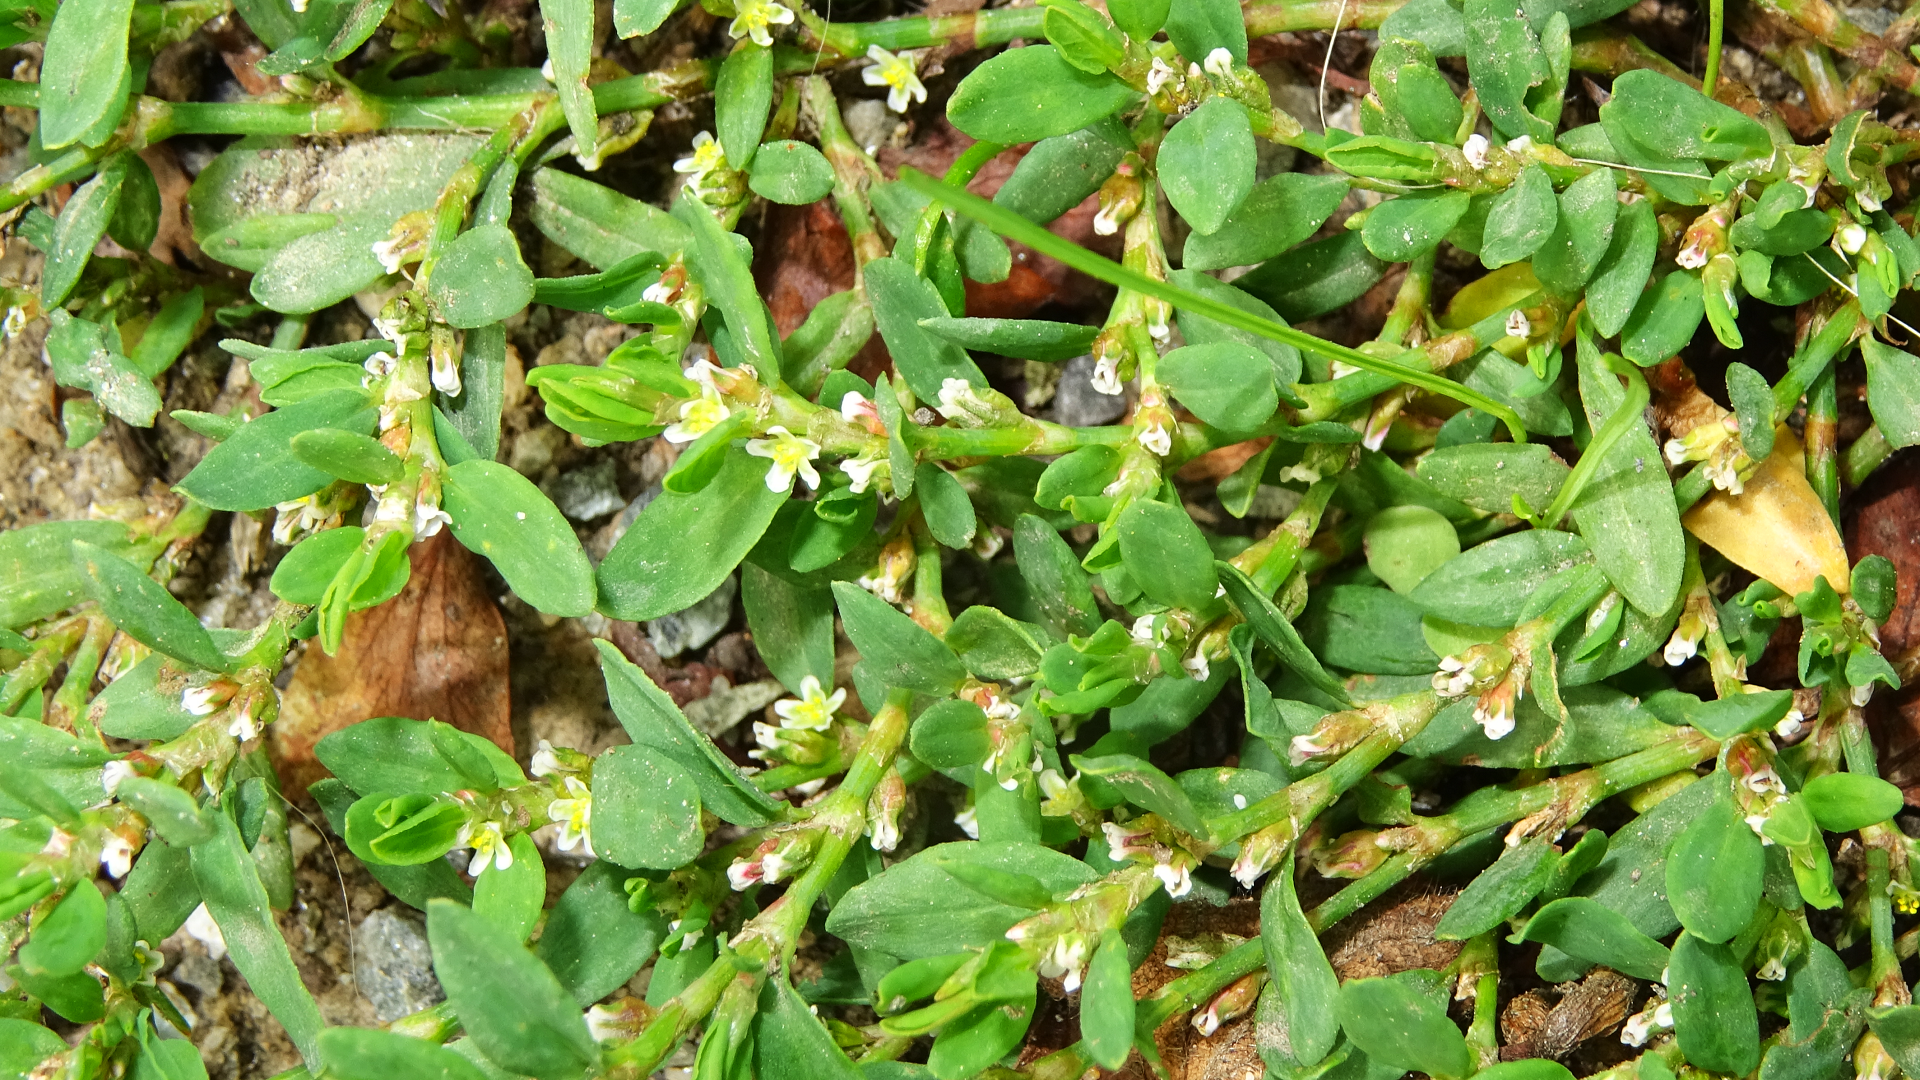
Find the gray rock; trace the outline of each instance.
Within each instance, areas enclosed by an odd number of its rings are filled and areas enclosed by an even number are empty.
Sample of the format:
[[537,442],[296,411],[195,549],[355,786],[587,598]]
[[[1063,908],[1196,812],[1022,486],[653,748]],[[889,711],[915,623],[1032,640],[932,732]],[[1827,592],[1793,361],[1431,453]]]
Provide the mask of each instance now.
[[657,653],[663,659],[675,657],[688,650],[703,647],[724,631],[731,618],[733,602],[738,590],[737,580],[730,575],[712,593],[685,610],[652,620],[647,625],[647,634]]
[[688,703],[683,710],[694,727],[715,738],[734,727],[748,716],[786,695],[784,687],[776,680],[763,680],[732,687],[724,677],[714,679],[709,696]]
[[443,1001],[446,997],[432,970],[432,957],[423,917],[409,909],[391,906],[371,913],[355,930],[355,982],[361,994],[373,1005],[377,1019],[387,1023]]
[[579,521],[590,521],[623,509],[625,505],[618,492],[614,463],[608,459],[603,459],[591,465],[562,474],[552,484],[550,494],[556,504],[568,518]]
[[1063,425],[1078,427],[1104,425],[1119,419],[1126,412],[1126,395],[1106,395],[1093,388],[1092,381],[1095,365],[1090,354],[1068,360],[1062,367],[1054,396],[1055,421]]

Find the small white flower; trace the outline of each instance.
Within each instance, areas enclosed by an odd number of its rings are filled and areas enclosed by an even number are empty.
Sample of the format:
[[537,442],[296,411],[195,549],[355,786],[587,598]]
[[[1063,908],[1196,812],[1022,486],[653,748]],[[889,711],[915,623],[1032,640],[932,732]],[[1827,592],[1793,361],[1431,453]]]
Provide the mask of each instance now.
[[227,948],[223,933],[203,902],[187,918],[183,927],[190,936],[205,946],[211,958],[217,961],[225,957]]
[[1675,667],[1682,665],[1698,653],[1699,638],[1690,638],[1677,629],[1663,648],[1663,659],[1668,666]]
[[28,321],[26,312],[18,305],[9,307],[5,316],[4,322],[0,324],[0,332],[8,338],[14,337],[24,329]]
[[1301,764],[1325,751],[1327,747],[1314,732],[1293,737],[1289,745],[1289,758],[1292,763]]
[[896,113],[904,113],[912,99],[924,103],[927,99],[927,91],[915,72],[915,62],[911,54],[894,54],[874,43],[867,51],[867,57],[874,63],[862,71],[863,82],[869,86],[889,86],[888,107]]
[[741,860],[730,864],[727,873],[730,888],[734,891],[743,891],[764,878],[764,870],[759,860]]
[[1080,988],[1088,951],[1087,943],[1079,934],[1066,933],[1057,938],[1052,948],[1041,961],[1039,971],[1043,977],[1063,977],[1063,990],[1071,994]]
[[901,837],[897,814],[892,815],[870,811],[867,816],[868,829],[867,833],[870,846],[879,852],[891,852],[895,850]]
[[1477,704],[1474,713],[1474,720],[1481,726],[1486,737],[1491,740],[1497,741],[1514,731],[1515,722],[1511,703],[1502,699],[1491,712],[1483,706]]
[[1069,788],[1068,782],[1059,771],[1051,768],[1036,771],[1037,784],[1043,796],[1049,800],[1057,799],[1066,794]]
[[[1093,224],[1096,235],[1109,236],[1114,235],[1119,231],[1120,221],[1118,215],[1121,203],[1117,201],[1102,206],[1097,212]],[[1119,393],[1117,389],[1110,393]],[[1096,373],[1096,387],[1098,377]]]
[[[691,145],[692,154],[675,161],[672,167],[675,172],[689,175],[688,183],[696,189],[702,188],[713,173],[728,168],[728,163],[720,146],[709,131],[701,131],[695,135]],[[766,34],[764,28],[759,33]]]
[[1771,793],[1784,796],[1788,793],[1782,780],[1772,768],[1763,768],[1748,775],[1743,782],[1749,791],[1759,794]]
[[1766,981],[1781,981],[1785,978],[1787,971],[1783,957],[1769,956],[1762,966],[1755,974],[1756,978]]
[[430,538],[438,534],[442,527],[452,524],[450,516],[437,505],[422,498],[414,506],[413,520],[415,540],[420,540]]
[[537,779],[564,772],[549,740],[539,739],[536,750],[531,759],[530,766],[531,775]]
[[1020,713],[1020,707],[1017,703],[998,695],[990,695],[988,701],[983,710],[988,718],[1005,723],[1017,719]]
[[124,878],[131,868],[134,853],[131,844],[117,833],[109,832],[106,840],[103,844],[99,858],[101,863],[111,877],[117,879]]
[[183,710],[195,716],[202,717],[210,715],[217,711],[228,695],[224,689],[212,686],[187,687],[182,695],[181,704]]
[[784,426],[776,425],[769,428],[767,433],[773,438],[749,440],[746,451],[751,455],[770,459],[773,463],[766,476],[766,484],[770,491],[781,492],[790,490],[796,475],[806,482],[809,489],[818,489],[821,478],[812,463],[820,454],[820,444],[793,434]]
[[124,780],[137,776],[137,772],[130,763],[122,759],[117,759],[106,762],[102,770],[102,787],[108,796],[115,795],[119,786]]
[[1150,307],[1146,327],[1150,337],[1157,343],[1164,345],[1171,340],[1171,326],[1168,320],[1169,314],[1166,306],[1155,304]]
[[748,37],[763,48],[772,44],[770,27],[792,24],[795,17],[793,11],[782,4],[768,0],[740,0],[736,5],[736,16],[729,25],[728,32],[732,38]]
[[1505,326],[1506,336],[1520,338],[1529,338],[1532,333],[1532,325],[1527,315],[1518,308],[1509,313]]
[[1874,685],[1871,681],[1864,684],[1852,686],[1850,690],[1850,702],[1856,707],[1862,707],[1869,702],[1874,692]]
[[840,469],[851,479],[850,490],[857,494],[866,492],[871,485],[877,471],[883,469],[890,471],[888,460],[884,458],[860,457],[841,461]]
[[595,1004],[585,1011],[583,1018],[588,1028],[590,1036],[596,1043],[628,1038],[633,1035],[626,1010]]
[[793,867],[786,858],[776,851],[764,856],[761,861],[764,881],[770,884],[776,883],[790,871]]
[[1212,50],[1205,59],[1204,68],[1207,73],[1221,79],[1230,79],[1233,73],[1233,57],[1229,50],[1223,47],[1219,47]]
[[1111,396],[1119,396],[1123,391],[1122,385],[1118,377],[1119,356],[1110,354],[1099,358],[1096,362],[1091,381],[1092,388],[1099,393]]
[[228,727],[228,734],[239,742],[247,742],[257,737],[260,731],[260,726],[253,712],[252,702],[249,698],[240,708],[236,709]]
[[1773,846],[1773,840],[1764,833],[1764,827],[1767,821],[1767,814],[1758,813],[1746,816],[1744,820],[1761,840],[1764,846]]
[[980,835],[976,809],[972,806],[969,806],[955,815],[954,822],[970,839],[978,840]]
[[1482,135],[1475,133],[1467,138],[1462,147],[1463,154],[1470,165],[1476,169],[1484,169],[1488,161],[1489,141]]
[[458,364],[450,350],[436,350],[430,361],[430,376],[432,384],[439,392],[451,397],[458,397],[462,391],[462,383]]
[[1849,222],[1835,233],[1834,243],[1847,255],[1856,255],[1863,249],[1868,233],[1858,222]]
[[1157,95],[1162,89],[1179,78],[1179,72],[1160,57],[1154,57],[1146,81],[1146,88],[1149,96]]
[[1157,456],[1164,456],[1171,452],[1171,437],[1164,424],[1155,421],[1138,433],[1137,440],[1144,449]]
[[373,354],[364,361],[363,367],[368,374],[375,378],[382,378],[392,373],[397,363],[396,357],[391,352],[381,351]]
[[1192,880],[1189,866],[1183,865],[1174,865],[1170,863],[1155,863],[1152,873],[1162,884],[1170,898],[1177,900],[1187,895],[1192,890]]
[[1793,739],[1803,731],[1805,718],[1799,709],[1791,709],[1774,727],[1775,735],[1782,739]]
[[385,274],[397,274],[404,265],[407,245],[405,238],[387,238],[371,244],[371,252],[380,264]]
[[561,823],[561,830],[555,846],[562,851],[571,851],[577,846],[583,847],[583,853],[590,857],[594,855],[590,837],[592,803],[591,792],[587,785],[576,777],[569,776],[563,781],[568,798],[554,800],[548,807],[549,821]]
[[972,411],[971,407],[978,399],[973,387],[967,380],[958,378],[944,378],[937,396],[936,410],[944,417],[950,420],[955,420],[967,415]]
[[651,303],[670,304],[678,292],[678,288],[668,285],[663,278],[648,286],[642,293],[642,300]]
[[514,861],[514,857],[500,822],[487,821],[472,829],[464,843],[474,851],[467,868],[476,878],[490,867],[502,871],[510,869]]
[[820,680],[811,674],[802,679],[800,698],[789,698],[775,703],[774,708],[785,728],[813,731],[824,731],[831,725],[835,714],[847,697],[845,688],[837,689],[830,695],[826,693]]
[[857,390],[849,390],[843,395],[839,408],[842,418],[849,423],[864,424],[869,421],[878,421],[879,417],[876,403]]
[[675,445],[693,442],[729,418],[730,410],[710,384],[703,386],[701,396],[686,402],[680,406],[678,422],[665,429],[661,435]]
[[1233,797],[1233,802],[1237,810],[1244,810],[1249,805],[1245,795],[1236,793]]
[[1163,618],[1156,615],[1143,615],[1135,619],[1129,631],[1130,638],[1134,644],[1147,648],[1157,648],[1167,642],[1168,634]]
[[1198,651],[1181,662],[1183,669],[1193,678],[1200,681],[1206,681],[1210,676],[1210,663],[1204,652]]

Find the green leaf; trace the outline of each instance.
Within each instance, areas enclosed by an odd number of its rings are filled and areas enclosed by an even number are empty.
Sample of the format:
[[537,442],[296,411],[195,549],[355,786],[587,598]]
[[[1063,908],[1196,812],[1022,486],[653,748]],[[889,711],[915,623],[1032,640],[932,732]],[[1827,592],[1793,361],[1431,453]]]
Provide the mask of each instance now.
[[1127,754],[1108,754],[1099,756],[1072,755],[1071,762],[1083,775],[1096,778],[1130,803],[1159,816],[1177,828],[1198,838],[1209,835],[1206,826],[1183,789],[1169,776],[1143,759]]
[[772,49],[749,40],[740,40],[722,62],[714,87],[715,125],[724,155],[731,169],[747,169],[754,160],[772,103],[773,83]]
[[1277,606],[1243,573],[1228,563],[1218,561],[1215,565],[1229,600],[1264,643],[1275,652],[1284,664],[1338,704],[1351,704],[1344,684],[1329,673]]
[[613,18],[615,31],[620,38],[629,38],[653,33],[676,11],[685,6],[686,0],[616,0],[613,6]]
[[1256,152],[1247,109],[1228,96],[1212,96],[1172,127],[1163,140],[1158,161],[1161,182],[1171,205],[1203,236],[1217,232],[1251,192],[1255,179]]
[[289,442],[289,448],[296,459],[311,467],[356,484],[386,485],[399,480],[405,471],[403,461],[382,443],[369,436],[336,428],[317,428],[296,434]]
[[1635,978],[1658,980],[1668,962],[1668,949],[1634,927],[1626,917],[1588,897],[1568,897],[1546,905],[1530,919],[1524,932],[1524,940],[1543,942],[1590,963],[1603,964]]
[[1363,537],[1368,567],[1395,592],[1409,595],[1429,575],[1460,553],[1460,543],[1454,527],[1442,514],[1425,506],[1403,505],[1388,508],[1373,515],[1366,524]]
[[1850,592],[1867,617],[1877,622],[1883,622],[1889,617],[1897,599],[1897,576],[1895,566],[1887,557],[1875,554],[1863,557],[1852,569]]
[[1033,320],[990,318],[954,318],[947,315],[920,319],[919,326],[937,336],[967,349],[989,352],[1011,357],[1048,362],[1065,360],[1087,354],[1099,331],[1097,327]]
[[1435,249],[1466,213],[1472,198],[1465,192],[1448,192],[1436,196],[1407,195],[1382,202],[1369,213],[1362,229],[1364,243],[1372,254],[1386,262],[1406,262]]
[[1532,837],[1517,845],[1504,845],[1498,859],[1458,894],[1432,933],[1436,940],[1465,940],[1489,932],[1524,908],[1551,880],[1561,857],[1544,837]]
[[819,151],[805,143],[789,139],[768,142],[760,146],[749,167],[748,186],[755,193],[774,202],[790,205],[802,205],[818,201],[831,193],[834,177],[831,165]]
[[1294,1060],[1307,1068],[1317,1064],[1332,1050],[1339,1033],[1337,1011],[1340,984],[1310,923],[1302,913],[1291,873],[1270,874],[1260,901],[1260,931],[1270,979],[1286,1014],[1288,1038]]
[[786,490],[771,490],[764,481],[771,464],[734,447],[713,480],[694,494],[664,493],[650,502],[597,569],[600,611],[614,618],[643,621],[684,610],[712,593],[760,539],[788,494]]
[[938,542],[949,548],[963,549],[972,543],[977,526],[973,505],[966,491],[952,473],[930,462],[922,462],[915,469],[915,488],[919,497],[923,516],[929,531]]
[[1618,117],[1647,148],[1668,157],[1682,159],[1733,160],[1770,154],[1774,146],[1765,126],[1731,106],[1712,100],[1698,90],[1653,70],[1624,71],[1614,82],[1612,96],[1603,111]]
[[1647,289],[1635,305],[1622,330],[1621,353],[1643,367],[1660,363],[1676,354],[1690,342],[1706,310],[1700,277],[1690,272],[1675,269]]
[[1763,461],[1772,453],[1775,435],[1774,402],[1772,388],[1760,373],[1744,364],[1735,362],[1729,365],[1727,371],[1728,393],[1738,421],[1743,447],[1754,460]]
[[1721,741],[1739,734],[1764,730],[1771,727],[1786,715],[1792,706],[1793,691],[1789,690],[1765,691],[1707,701],[1678,690],[1666,690],[1648,696],[1644,703],[1646,708],[1668,724],[1691,726]]
[[1480,255],[1483,265],[1492,269],[1525,259],[1541,248],[1553,234],[1560,213],[1551,182],[1541,165],[1529,164],[1513,184],[1495,198],[1488,213]]
[[129,171],[127,161],[134,155],[122,153],[109,158],[98,173],[75,191],[56,220],[52,244],[48,250],[40,289],[43,308],[55,309],[65,302],[80,279],[95,247],[104,235],[117,210]]
[[1563,295],[1576,295],[1596,273],[1611,247],[1619,207],[1614,171],[1607,168],[1597,168],[1570,184],[1560,195],[1558,219],[1552,233],[1533,257],[1532,264],[1535,274],[1544,285]]
[[434,959],[434,969],[468,1035],[491,1061],[508,1070],[547,1080],[572,1080],[599,1057],[576,1004],[547,967],[485,917],[449,900],[435,900],[428,904],[428,932]]
[[[1730,799],[1719,799],[1678,837],[1668,854],[1665,873],[1669,901],[1689,934],[1709,943],[1726,943],[1748,926],[1761,898],[1765,858],[1761,841],[1735,809]],[[1724,773],[1709,782],[1728,783]]]
[[1241,10],[1236,0],[1173,0],[1164,27],[1168,36],[1183,57],[1194,63],[1203,63],[1215,48],[1227,49],[1237,67],[1247,64],[1247,34]]
[[514,857],[514,864],[505,871],[494,868],[476,878],[472,908],[475,913],[487,919],[514,941],[525,942],[542,914],[546,895],[546,876],[540,852],[527,834],[517,834],[510,839],[509,844]]
[[519,596],[539,611],[558,616],[580,616],[592,609],[595,593],[593,570],[569,522],[535,485],[510,467],[490,461],[472,460],[450,467],[443,480],[443,509],[452,520],[451,530],[464,546],[489,559]]
[[1704,1069],[1738,1075],[1749,1074],[1760,1064],[1760,1045],[1757,1013],[1747,976],[1728,945],[1709,943],[1690,933],[1683,931],[1673,947],[1669,975],[1676,1038],[1688,1061]]
[[1920,1070],[1920,1005],[1906,1005],[1872,1009],[1868,1014],[1868,1023],[1887,1051],[1903,1071]]
[[993,744],[986,715],[980,706],[963,699],[954,698],[935,702],[914,719],[910,732],[909,745],[915,758],[936,769],[957,769],[983,764],[991,752]]
[[1467,443],[1442,447],[1421,458],[1416,474],[1443,494],[1483,513],[1511,513],[1514,496],[1519,495],[1529,506],[1544,510],[1572,470],[1544,444]]
[[1138,93],[1109,73],[1092,74],[1075,68],[1051,45],[1031,45],[1001,52],[970,72],[956,89],[947,106],[948,118],[956,128],[975,139],[1005,144],[1028,142],[1072,133],[1116,111],[1135,99]]
[[215,829],[192,796],[175,785],[142,777],[135,776],[123,779],[115,790],[115,797],[137,810],[168,843],[178,847],[188,847],[213,838]]
[[1339,585],[1316,590],[1296,623],[1302,639],[1320,659],[1330,666],[1364,673],[1390,675],[1428,674],[1435,670],[1439,659],[1429,648],[1420,629],[1421,609],[1417,602],[1382,587]]
[[582,1007],[599,1000],[627,982],[644,965],[667,932],[668,917],[652,910],[637,914],[630,910],[624,874],[608,860],[592,862],[555,902],[534,951]]
[[1920,444],[1920,359],[1907,352],[1881,342],[1870,334],[1860,339],[1861,354],[1865,362],[1867,379],[1867,403],[1882,433],[1893,447],[1902,447]]
[[634,744],[658,752],[680,767],[700,791],[702,805],[730,823],[757,828],[779,819],[783,804],[768,797],[741,775],[710,739],[695,729],[678,707],[641,670],[630,663],[609,642],[597,641],[612,708]]
[[968,674],[962,664],[939,639],[891,605],[852,583],[837,580],[832,586],[845,631],[862,657],[862,665],[887,686],[911,689],[934,695],[949,695]]
[[223,813],[210,815],[218,832],[214,838],[190,849],[192,871],[205,905],[222,932],[232,961],[247,981],[248,987],[278,1020],[310,1069],[319,1067],[317,1037],[325,1024],[313,999],[305,987],[274,917],[253,861],[233,820]]
[[26,1076],[31,1074],[40,1063],[53,1055],[69,1049],[65,1041],[52,1031],[36,1022],[10,1017],[0,1017],[0,1070],[12,1075]]
[[593,838],[597,854],[628,868],[677,869],[701,854],[706,838],[700,822],[700,790],[688,774],[664,754],[640,746],[615,747],[596,758],[594,772]]
[[1829,773],[1808,780],[1799,795],[1822,830],[1835,833],[1850,832],[1889,820],[1903,805],[1900,788],[1875,776],[1850,773]]
[[1133,1050],[1136,1004],[1131,983],[1132,970],[1128,962],[1127,947],[1117,930],[1107,929],[1103,933],[1090,961],[1081,994],[1080,1024],[1082,1036],[1095,1063],[1106,1069],[1120,1069]]
[[232,662],[217,646],[198,618],[139,566],[110,551],[78,539],[72,543],[72,559],[84,581],[88,593],[121,630],[137,641],[196,668],[224,672]]
[[62,309],[50,314],[45,353],[57,381],[66,386],[91,391],[100,405],[134,426],[150,427],[162,403],[151,381],[121,351],[122,344],[117,329],[74,318]]
[[[1572,512],[1601,569],[1633,607],[1650,616],[1666,612],[1676,598],[1685,566],[1685,541],[1660,451],[1645,421],[1635,418],[1624,436],[1616,441],[1573,504]],[[1579,357],[1581,398],[1590,424],[1598,430],[1626,398],[1626,391],[1590,350],[1581,348]]]
[[1231,432],[1252,431],[1270,419],[1279,404],[1272,367],[1262,351],[1234,339],[1185,346],[1165,354],[1156,370],[1156,377],[1166,384],[1178,400],[1204,422]]
[[591,0],[541,0],[540,11],[544,24],[547,49],[562,108],[575,141],[575,153],[583,159],[597,159],[598,120],[592,92],[588,84],[595,40],[594,7]]
[[1034,843],[973,841],[936,845],[894,865],[847,892],[831,909],[825,930],[855,946],[909,961],[987,946],[1001,940],[1007,928],[1032,914],[1032,910],[988,900],[959,883],[943,865],[959,862],[1032,877],[1050,894],[1061,895],[1098,878],[1098,872],[1083,862]]
[[[325,736],[315,744],[314,756],[333,774],[358,792],[448,792],[460,790],[472,782],[437,750],[429,723],[396,717],[380,717],[359,722]],[[460,733],[461,740],[488,761],[498,786],[509,787],[526,783],[526,779],[513,759],[484,737],[470,733]]]
[[1148,597],[1167,606],[1199,611],[1213,607],[1219,583],[1208,544],[1190,516],[1181,507],[1144,498],[1133,501],[1114,524],[1121,557],[1134,580]]
[[49,150],[65,147],[114,123],[125,106],[129,68],[128,42],[134,0],[81,0],[61,4],[48,32],[41,66],[38,141]]
[[693,233],[677,218],[650,205],[573,174],[550,167],[537,170],[531,180],[535,198],[528,214],[539,229],[563,248],[597,268],[610,270],[628,259],[648,252],[667,257],[685,251],[693,242]]
[[[468,905],[472,900],[472,890],[447,861],[438,859],[419,865],[399,866],[382,864],[368,859],[362,860],[376,880],[397,898],[413,907],[423,909],[428,901],[437,897],[445,897]],[[331,778],[309,785],[309,791],[321,805],[335,834],[350,837],[349,816],[359,801],[344,782]],[[198,899],[196,893],[185,909],[177,912],[178,921],[183,921]],[[146,930],[145,916],[141,916],[141,927]]]
[[[1190,306],[1176,302],[1176,321],[1189,346],[1209,345],[1230,342],[1250,346],[1266,356],[1271,363],[1273,382],[1292,404],[1299,404],[1292,394],[1291,385],[1300,379],[1303,365],[1299,349],[1293,344],[1276,340],[1251,332],[1243,325],[1231,325],[1204,314]],[[1190,269],[1171,272],[1168,279],[1176,285],[1241,313],[1282,326],[1287,324],[1272,307],[1241,289]]]
[[312,494],[332,481],[333,477],[296,459],[290,450],[291,439],[302,432],[330,426],[363,435],[374,430],[378,414],[363,390],[333,390],[243,424],[232,437],[214,447],[179,484],[181,490],[215,510],[257,510]]
[[1014,619],[995,608],[975,604],[956,618],[944,637],[946,646],[956,653],[970,672],[982,680],[1006,680],[1028,676],[1038,670],[1043,656],[1052,643],[1040,628]]
[[378,1029],[337,1027],[328,1029],[319,1036],[318,1045],[327,1076],[343,1080],[390,1080],[397,1076],[427,1080],[484,1080],[486,1074],[458,1054],[434,1043]]
[[1285,171],[1255,185],[1221,227],[1210,235],[1190,235],[1183,250],[1182,265],[1189,270],[1214,270],[1257,263],[1275,257],[1312,236],[1337,207],[1349,190],[1347,179],[1336,174],[1318,175]]
[[328,588],[348,560],[361,549],[365,539],[365,530],[357,526],[344,526],[311,535],[294,546],[276,567],[269,584],[273,594],[291,604],[320,605]]
[[921,321],[950,315],[934,284],[915,272],[907,262],[891,257],[870,261],[864,269],[866,286],[873,305],[876,324],[901,376],[918,399],[937,402],[943,381],[954,377],[984,388],[988,381],[961,347],[922,328]]
[[1046,38],[1068,62],[1084,72],[1098,74],[1125,63],[1124,40],[1107,19],[1080,0],[1044,0],[1043,30]]
[[1462,1034],[1448,1017],[1443,1003],[1417,991],[1403,978],[1368,978],[1351,980],[1340,987],[1337,1012],[1342,1030],[1370,1059],[1393,1069],[1424,1072],[1434,1077],[1463,1077],[1472,1070],[1472,1057]]
[[1117,26],[1131,38],[1140,41],[1148,40],[1165,25],[1170,9],[1170,0],[1114,0],[1107,5],[1109,14]]
[[807,1003],[784,977],[769,977],[761,987],[758,1009],[753,1020],[753,1075],[761,1077],[791,1077],[795,1080],[860,1080],[871,1075],[854,1065]]
[[91,880],[81,880],[70,887],[65,897],[35,923],[30,939],[20,946],[17,958],[20,965],[28,974],[43,977],[59,977],[78,973],[99,954],[106,944],[106,901]]
[[533,299],[535,289],[533,273],[522,260],[518,241],[504,224],[481,224],[458,235],[434,263],[427,287],[428,297],[444,322],[457,328],[474,329],[504,320],[525,308]]
[[1056,636],[1091,635],[1100,621],[1087,575],[1066,543],[1055,530],[1042,519],[1032,514],[1022,514],[1015,526],[1013,538],[1016,564],[1029,589],[1037,614]]
[[797,583],[750,562],[741,566],[741,597],[749,628],[763,662],[790,692],[797,693],[808,674],[825,684],[833,681],[834,607],[831,589],[825,582]]
[[1654,263],[1659,242],[1659,227],[1651,205],[1643,205],[1641,200],[1618,209],[1611,245],[1590,279],[1586,293],[1588,313],[1599,333],[1607,337],[1618,335],[1627,322],[1643,292]]
[[747,361],[761,371],[774,372],[780,370],[780,356],[764,303],[760,300],[743,245],[736,235],[723,230],[710,209],[684,189],[673,208],[673,217],[687,227],[692,235],[693,267],[700,283],[708,289],[709,303],[721,313],[731,336]]
[[20,627],[67,609],[86,597],[86,580],[77,564],[70,556],[71,544],[78,539],[120,555],[132,555],[136,549],[124,523],[112,521],[50,521],[0,532],[0,628]]

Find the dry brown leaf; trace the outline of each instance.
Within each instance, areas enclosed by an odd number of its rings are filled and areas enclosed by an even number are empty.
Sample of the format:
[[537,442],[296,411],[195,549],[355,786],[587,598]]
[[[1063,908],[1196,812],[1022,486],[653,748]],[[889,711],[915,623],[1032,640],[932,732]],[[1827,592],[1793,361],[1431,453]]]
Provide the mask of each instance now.
[[490,740],[511,755],[515,748],[511,731],[507,641],[504,620],[480,578],[478,560],[445,531],[411,547],[411,580],[395,599],[349,617],[340,651],[329,657],[316,646],[308,648],[283,695],[280,716],[272,729],[272,744],[283,782],[294,794],[328,774],[313,757],[313,744],[330,733],[371,717],[397,716],[420,720],[437,719]]

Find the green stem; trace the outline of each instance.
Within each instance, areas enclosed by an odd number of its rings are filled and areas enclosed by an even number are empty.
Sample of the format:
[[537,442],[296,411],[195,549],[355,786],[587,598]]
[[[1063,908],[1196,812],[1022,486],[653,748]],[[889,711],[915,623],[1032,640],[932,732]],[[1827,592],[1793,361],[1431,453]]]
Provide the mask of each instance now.
[[1894,448],[1876,423],[1869,427],[1848,449],[1845,455],[1843,472],[1847,486],[1857,488],[1893,454]]
[[1563,483],[1552,504],[1536,521],[1538,527],[1554,528],[1567,514],[1581,492],[1604,462],[1607,451],[1635,425],[1643,422],[1643,415],[1649,401],[1649,389],[1645,380],[1636,367],[1624,361],[1615,362],[1609,359],[1607,366],[1627,379],[1626,398],[1612,414],[1581,455],[1573,471]]
[[1828,366],[1813,383],[1807,394],[1806,424],[1804,428],[1807,478],[1835,524],[1840,525],[1839,504],[1839,476],[1837,380],[1833,367]]
[[1708,0],[1709,27],[1705,71],[1702,81],[1706,94],[1710,97],[1714,96],[1718,85],[1724,27],[1724,0]]

